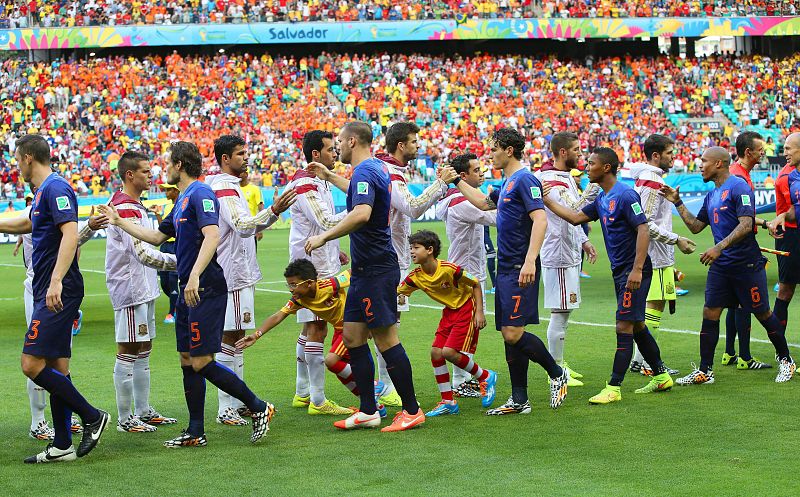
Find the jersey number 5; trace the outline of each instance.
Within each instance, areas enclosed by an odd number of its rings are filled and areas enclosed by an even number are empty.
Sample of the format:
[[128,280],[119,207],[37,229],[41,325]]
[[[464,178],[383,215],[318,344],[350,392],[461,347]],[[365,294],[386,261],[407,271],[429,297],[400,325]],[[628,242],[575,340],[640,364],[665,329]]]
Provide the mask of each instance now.
[[191,337],[191,341],[194,342],[198,342],[200,341],[200,337],[199,322],[192,322],[190,325]]

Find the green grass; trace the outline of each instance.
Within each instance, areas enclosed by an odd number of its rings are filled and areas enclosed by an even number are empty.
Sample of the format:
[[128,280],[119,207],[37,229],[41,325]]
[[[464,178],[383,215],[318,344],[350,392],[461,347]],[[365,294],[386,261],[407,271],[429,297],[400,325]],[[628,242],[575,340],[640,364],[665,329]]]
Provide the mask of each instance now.
[[[615,344],[613,327],[615,298],[598,228],[591,235],[602,256],[583,281],[583,307],[573,314],[573,320],[603,326],[570,325],[566,350],[571,365],[585,375],[586,387],[571,389],[564,405],[557,412],[549,409],[545,375],[538,366],[531,365],[529,388],[534,412],[528,416],[487,418],[476,399],[462,401],[462,416],[429,420],[421,429],[399,434],[381,434],[376,431],[336,432],[329,417],[313,417],[290,407],[295,377],[294,352],[298,326],[289,319],[247,353],[246,378],[252,388],[279,408],[270,432],[259,446],[249,445],[249,428],[230,428],[215,424],[216,390],[209,385],[206,415],[209,447],[170,452],[160,442],[176,434],[188,421],[172,329],[160,324],[152,362],[152,403],[164,413],[179,418],[181,424],[140,435],[118,433],[111,427],[94,453],[76,463],[43,467],[24,466],[20,460],[44,446],[28,437],[29,412],[24,379],[17,362],[24,326],[21,267],[3,266],[5,285],[0,286],[0,347],[6,351],[0,372],[6,385],[0,428],[0,477],[4,495],[184,495],[197,493],[242,495],[339,494],[451,495],[545,495],[640,496],[800,494],[800,483],[794,476],[799,435],[796,419],[800,381],[775,385],[775,370],[742,372],[718,366],[716,385],[678,389],[661,395],[639,396],[632,392],[646,381],[638,375],[629,375],[623,387],[624,401],[610,406],[590,406],[587,402],[608,380]],[[82,249],[81,264],[86,284],[83,332],[74,340],[72,370],[77,387],[96,405],[116,414],[112,376],[115,350],[112,312],[103,279],[104,241],[91,241]],[[431,408],[439,398],[427,354],[440,313],[432,309],[417,307],[404,316],[400,335],[413,363],[417,393],[423,408]],[[678,266],[688,275],[682,285],[691,293],[679,299],[677,314],[664,316],[663,327],[678,330],[697,330],[700,324],[705,271],[697,256],[678,255]],[[284,291],[280,276],[287,260],[287,231],[268,231],[258,250],[264,277],[260,289]],[[500,372],[497,402],[503,402],[510,392],[502,341],[491,324],[482,334],[477,357],[481,365]],[[658,338],[666,363],[685,372],[698,357],[698,336],[664,331]],[[259,321],[284,303],[285,295],[264,290],[256,294]],[[329,397],[349,406],[356,400],[329,374],[326,387]],[[800,322],[796,305],[791,308],[789,342],[800,343],[795,324]],[[774,351],[769,343],[753,342],[753,354],[770,360]],[[11,257],[12,245],[0,246],[0,264],[21,265],[20,259]],[[696,237],[699,253],[710,245],[709,233]],[[425,295],[414,295],[412,304],[432,305]],[[546,322],[529,329],[544,338]],[[158,317],[166,312],[166,297],[158,301]],[[756,322],[752,337],[767,338]],[[445,242],[443,224],[426,224],[439,232]],[[771,285],[776,281],[776,264],[769,267]]]

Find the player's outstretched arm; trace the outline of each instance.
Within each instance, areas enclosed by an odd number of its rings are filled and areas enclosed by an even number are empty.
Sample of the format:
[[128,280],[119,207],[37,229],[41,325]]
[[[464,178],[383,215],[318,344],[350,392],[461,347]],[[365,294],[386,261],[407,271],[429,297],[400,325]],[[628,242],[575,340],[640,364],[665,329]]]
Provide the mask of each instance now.
[[350,181],[340,176],[329,170],[327,167],[320,163],[316,162],[312,162],[307,165],[306,170],[318,178],[331,183],[346,194],[349,188]]
[[16,217],[0,220],[0,233],[13,234],[27,234],[32,232],[32,224],[30,219],[25,216]]
[[309,254],[313,250],[322,246],[329,241],[340,238],[355,231],[368,222],[372,211],[372,206],[368,204],[358,204],[336,226],[319,235],[311,237],[306,241],[305,248],[306,253]]
[[437,178],[434,182],[425,189],[420,195],[415,197],[409,190],[405,181],[397,180],[392,182],[392,207],[413,219],[419,218],[424,212],[438,201],[447,190],[447,184],[441,178]]
[[254,345],[256,341],[283,321],[289,314],[279,311],[265,319],[265,320],[262,324],[254,333],[242,338],[236,342],[236,347],[244,349]]
[[782,237],[785,230],[785,222],[796,222],[795,209],[792,205],[787,212],[779,215],[773,220],[768,222],[766,226],[772,236],[776,238]]
[[219,243],[219,227],[215,224],[210,224],[202,227],[203,240],[197,258],[189,276],[184,292],[184,296],[186,303],[189,307],[196,307],[200,301],[199,290],[199,277],[205,270],[215,254]]
[[151,246],[145,244],[140,240],[130,237],[131,244],[135,257],[145,266],[161,271],[175,271],[177,266],[175,255],[154,250]]
[[565,206],[554,200],[548,194],[543,194],[543,200],[546,207],[555,214],[573,225],[579,225],[593,220],[582,211],[576,211],[566,206]]
[[98,208],[101,214],[105,215],[108,219],[109,224],[117,226],[124,231],[133,237],[156,246],[160,245],[168,239],[168,235],[160,231],[146,228],[137,223],[132,222],[131,220],[120,217],[117,211],[113,205],[100,205]]
[[732,230],[730,234],[714,246],[704,252],[701,256],[701,262],[705,265],[710,265],[720,257],[722,252],[730,246],[738,243],[753,231],[753,224],[754,218],[749,216],[740,216],[738,225]]
[[674,204],[681,218],[692,233],[695,234],[703,230],[707,225],[706,223],[697,219],[685,206],[679,195],[679,187],[674,189],[665,184],[661,188],[660,192],[666,200]]
[[63,308],[62,298],[61,300],[63,278],[69,269],[76,254],[78,247],[78,235],[77,222],[73,221],[63,223],[59,226],[62,236],[55,265],[53,269],[50,282],[46,296],[46,305],[51,312],[60,312]]
[[108,220],[104,214],[95,215],[95,206],[92,206],[87,223],[79,232],[79,246],[81,246],[91,239],[97,230],[104,229],[108,226]]
[[[477,208],[484,211],[495,210],[497,206],[490,196],[485,194],[479,189],[472,187],[464,181],[456,181],[455,185],[468,201]],[[439,174],[439,178],[446,183],[452,183],[454,179],[458,178],[458,175],[451,166],[441,167]]]

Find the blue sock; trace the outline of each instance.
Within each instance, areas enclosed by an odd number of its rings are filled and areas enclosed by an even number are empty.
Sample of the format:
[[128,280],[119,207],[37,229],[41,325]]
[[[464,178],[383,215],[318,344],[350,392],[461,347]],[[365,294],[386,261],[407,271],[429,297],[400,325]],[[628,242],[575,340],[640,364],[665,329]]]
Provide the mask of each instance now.
[[652,369],[654,375],[662,374],[665,370],[660,354],[660,350],[657,343],[646,325],[643,330],[639,332],[634,332],[633,337],[643,357],[647,363]]
[[760,322],[767,332],[769,338],[774,347],[779,360],[786,360],[790,359],[790,353],[783,329],[780,322],[775,314],[771,313],[769,318]]
[[533,334],[524,331],[521,337],[514,346],[532,361],[541,365],[547,372],[551,379],[557,378],[563,374],[563,370],[555,361],[539,337]]
[[634,338],[632,334],[616,333],[617,345],[612,368],[612,374],[608,385],[615,386],[620,386],[624,378],[631,361],[633,354],[633,346]]
[[231,370],[213,360],[197,372],[217,387],[217,388],[239,400],[253,413],[262,412],[266,409],[266,403],[255,395],[247,386],[244,381]]
[[50,402],[53,421],[53,426],[55,433],[53,444],[56,448],[64,450],[68,448],[72,445],[71,423],[71,413],[62,399],[57,396],[50,394]]
[[188,433],[194,436],[200,436],[204,434],[204,407],[206,388],[205,378],[194,370],[191,366],[181,366],[183,374],[183,382],[186,402],[189,413],[189,424],[187,430]]
[[353,377],[360,393],[360,411],[365,414],[374,414],[377,410],[374,392],[374,364],[369,346],[366,344],[360,346],[348,349],[350,356],[350,363],[352,370]]
[[84,424],[95,422],[99,419],[100,415],[99,411],[90,404],[86,400],[67,377],[54,369],[47,366],[32,381],[46,390],[53,396],[57,396],[62,399],[66,407],[80,416]]
[[[700,335],[700,353],[701,357],[700,366],[700,370],[707,373],[713,366],[713,358],[716,347],[719,340],[719,334],[720,322],[711,320],[703,319]],[[735,311],[729,310],[729,314]]]
[[403,409],[410,414],[416,414],[419,410],[419,406],[416,399],[413,381],[411,364],[405,351],[402,344],[398,344],[381,353],[387,365],[387,371],[392,380],[396,390],[402,399]]
[[527,385],[528,373],[528,369],[530,362],[527,356],[515,346],[505,342],[505,353],[509,371],[510,380],[512,388],[512,401],[518,404],[523,404],[528,401]]
[[737,334],[736,321],[736,308],[728,308],[726,315],[726,334],[725,351],[727,354],[732,356],[736,355],[735,342]]
[[735,312],[735,316],[736,330],[739,342],[739,356],[746,361],[752,360],[752,356],[750,350],[751,322],[751,313],[738,307]]
[[774,305],[774,313],[778,319],[783,329],[784,333],[787,325],[788,315],[788,309],[789,301],[784,300],[776,297]]

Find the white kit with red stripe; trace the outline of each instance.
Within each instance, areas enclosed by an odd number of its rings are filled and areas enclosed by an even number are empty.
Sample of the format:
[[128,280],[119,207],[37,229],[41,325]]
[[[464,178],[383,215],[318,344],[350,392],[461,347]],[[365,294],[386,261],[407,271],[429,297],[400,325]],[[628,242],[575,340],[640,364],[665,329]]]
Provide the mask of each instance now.
[[447,238],[450,242],[446,260],[463,268],[482,282],[486,279],[487,260],[484,239],[484,226],[496,226],[496,210],[484,211],[474,206],[455,188],[450,188],[444,198],[438,202],[436,209],[436,217],[445,222]]
[[672,232],[672,204],[660,194],[660,190],[664,184],[663,176],[664,172],[660,168],[644,163],[634,163],[630,169],[631,175],[635,182],[635,190],[640,195],[642,208],[648,220],[648,228],[651,240],[648,251],[654,269],[658,269],[673,266],[675,261],[674,252],[674,246],[677,242],[679,236]]
[[[581,261],[582,245],[588,238],[580,226],[574,226],[561,218],[548,209],[545,209],[547,217],[547,228],[540,254],[542,268],[565,268],[580,265]],[[551,165],[546,165],[534,174],[542,184],[548,183],[552,188],[549,194],[549,199],[574,210],[580,210],[585,204],[576,184],[569,171],[561,171],[556,169]]]

